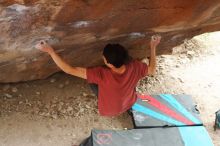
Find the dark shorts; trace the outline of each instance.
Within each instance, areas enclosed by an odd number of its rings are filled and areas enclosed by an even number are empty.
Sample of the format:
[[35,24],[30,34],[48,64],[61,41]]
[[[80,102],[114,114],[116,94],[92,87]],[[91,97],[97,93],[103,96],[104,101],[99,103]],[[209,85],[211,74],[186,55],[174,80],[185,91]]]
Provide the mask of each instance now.
[[89,84],[90,87],[94,94],[98,97],[98,85],[96,84]]

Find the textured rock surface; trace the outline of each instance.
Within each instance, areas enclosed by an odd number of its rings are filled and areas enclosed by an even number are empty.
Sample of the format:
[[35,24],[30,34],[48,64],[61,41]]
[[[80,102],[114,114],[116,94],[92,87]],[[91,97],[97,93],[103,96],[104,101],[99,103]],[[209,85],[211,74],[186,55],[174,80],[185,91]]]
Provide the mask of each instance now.
[[183,1],[169,0],[164,1],[158,0],[107,0],[103,1],[99,0],[71,0],[67,1],[55,0],[0,0],[0,82],[13,82],[31,80],[44,78],[60,70],[55,65],[48,55],[37,51],[34,47],[37,41],[44,39],[48,40],[55,48],[65,60],[75,66],[92,66],[102,63],[100,54],[104,45],[110,42],[117,42],[122,44],[128,48],[132,56],[136,58],[142,58],[149,54],[148,43],[150,36],[156,33],[162,34],[163,39],[158,51],[159,54],[170,53],[173,46],[179,45],[183,40],[205,32],[216,31],[220,29],[220,5],[219,0],[187,0]]

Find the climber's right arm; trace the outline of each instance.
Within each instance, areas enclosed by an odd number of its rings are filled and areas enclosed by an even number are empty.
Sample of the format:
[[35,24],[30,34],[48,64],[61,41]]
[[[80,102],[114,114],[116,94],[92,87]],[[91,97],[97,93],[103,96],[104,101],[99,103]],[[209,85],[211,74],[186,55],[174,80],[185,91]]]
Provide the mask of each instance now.
[[54,50],[51,46],[46,43],[46,42],[43,41],[39,43],[36,47],[38,49],[44,52],[46,52],[51,56],[53,60],[59,68],[65,72],[65,73],[75,76],[85,79],[87,79],[86,72],[86,68],[80,67],[73,67],[66,63]]

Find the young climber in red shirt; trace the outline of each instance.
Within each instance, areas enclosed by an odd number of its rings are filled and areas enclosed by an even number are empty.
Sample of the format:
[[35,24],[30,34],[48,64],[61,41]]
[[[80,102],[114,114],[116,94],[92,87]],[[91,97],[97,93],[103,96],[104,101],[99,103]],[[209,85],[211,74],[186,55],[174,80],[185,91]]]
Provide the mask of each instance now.
[[101,66],[89,68],[77,67],[73,67],[68,64],[63,60],[59,56],[50,45],[43,41],[36,46],[38,49],[49,54],[60,69],[64,71],[65,73],[85,79],[89,82],[92,89],[98,97],[98,107],[100,115],[105,116],[116,116],[126,111],[131,108],[134,103],[135,103],[137,98],[135,88],[137,84],[140,79],[147,75],[154,75],[156,70],[156,48],[160,42],[161,36],[153,36],[150,43],[150,49],[151,49],[149,66],[146,64],[139,61],[130,59],[127,51],[124,47],[119,44],[107,44],[103,50],[103,60],[106,66]]

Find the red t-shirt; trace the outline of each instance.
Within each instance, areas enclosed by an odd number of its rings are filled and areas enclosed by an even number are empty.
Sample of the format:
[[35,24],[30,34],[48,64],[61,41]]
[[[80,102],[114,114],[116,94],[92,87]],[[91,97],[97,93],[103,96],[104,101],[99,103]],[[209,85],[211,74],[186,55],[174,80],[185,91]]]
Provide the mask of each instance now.
[[87,68],[87,79],[89,83],[94,83],[98,84],[98,107],[100,115],[105,116],[115,116],[120,114],[128,110],[135,103],[137,98],[136,95],[135,88],[137,84],[138,81],[147,74],[147,64],[141,62],[136,60],[135,60],[130,62],[130,63],[126,65],[126,70],[123,74],[119,74],[112,72],[110,68],[105,67],[101,67]]

